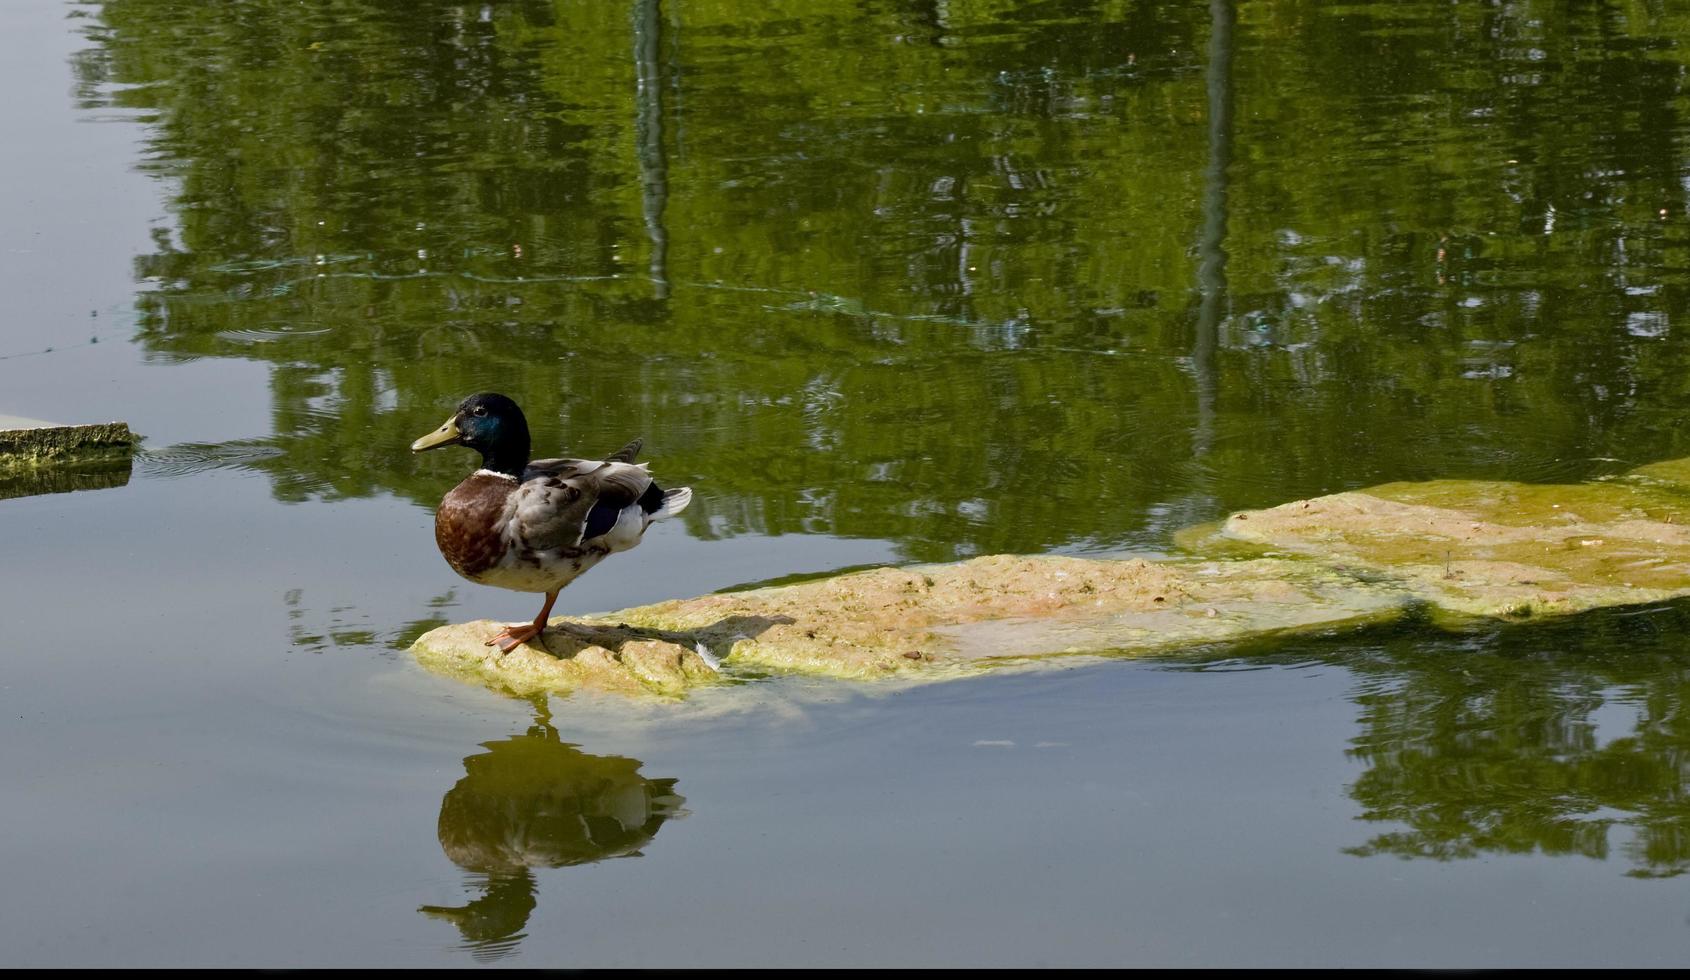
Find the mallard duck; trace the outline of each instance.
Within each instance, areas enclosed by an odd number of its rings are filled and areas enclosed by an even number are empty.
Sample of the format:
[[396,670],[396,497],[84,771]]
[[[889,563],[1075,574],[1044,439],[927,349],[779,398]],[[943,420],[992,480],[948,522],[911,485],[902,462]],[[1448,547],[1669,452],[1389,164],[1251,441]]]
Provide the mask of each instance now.
[[558,459],[530,460],[530,434],[524,415],[514,401],[500,393],[484,393],[468,396],[442,426],[411,445],[413,453],[458,444],[482,453],[482,465],[444,497],[435,517],[436,544],[450,566],[469,581],[518,591],[545,593],[545,604],[532,624],[513,624],[487,642],[506,652],[539,636],[560,590],[608,555],[634,548],[652,523],[677,516],[691,502],[690,488],[662,490],[636,457],[644,442],[638,438],[604,460]]

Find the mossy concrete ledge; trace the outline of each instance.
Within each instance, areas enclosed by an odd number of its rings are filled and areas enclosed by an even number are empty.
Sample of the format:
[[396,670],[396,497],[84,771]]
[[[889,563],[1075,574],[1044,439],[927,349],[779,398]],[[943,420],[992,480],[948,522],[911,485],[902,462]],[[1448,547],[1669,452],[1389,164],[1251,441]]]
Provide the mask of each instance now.
[[95,459],[100,460],[125,457],[133,451],[136,439],[125,422],[73,425],[62,425],[0,414],[0,468],[14,468]]
[[137,439],[124,422],[85,425],[61,425],[0,414],[0,499],[121,486],[128,482]]
[[[1479,618],[1522,620],[1608,607],[1653,602],[1690,595],[1690,459],[1645,466],[1620,476],[1578,484],[1547,485],[1496,481],[1452,480],[1390,484],[1231,515],[1221,526],[1221,537],[1277,554],[1295,554],[1333,568],[1392,579],[1427,602],[1436,617],[1452,623]],[[1210,551],[1222,542],[1195,539],[1188,546]]]
[[519,694],[586,689],[678,696],[695,687],[769,674],[802,674],[837,678],[939,680],[1007,666],[1030,666],[1073,655],[1143,655],[1303,630],[1351,627],[1395,618],[1412,599],[1401,589],[1369,582],[1308,562],[1267,558],[1238,561],[1144,561],[998,555],[953,564],[874,569],[799,583],[670,601],[572,621],[556,619],[539,640],[504,654],[484,643],[501,628],[489,620],[441,627],[421,636],[411,648],[420,663],[433,671]]

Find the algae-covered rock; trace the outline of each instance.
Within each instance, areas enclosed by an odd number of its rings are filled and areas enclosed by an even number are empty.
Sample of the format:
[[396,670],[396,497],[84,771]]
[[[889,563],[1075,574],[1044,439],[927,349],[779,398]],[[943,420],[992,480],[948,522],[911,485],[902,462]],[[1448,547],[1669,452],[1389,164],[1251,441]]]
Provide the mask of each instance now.
[[1690,457],[1643,465],[1632,470],[1622,478],[1630,481],[1686,491],[1690,491]]
[[872,569],[805,582],[664,602],[570,623],[555,620],[540,641],[503,655],[483,642],[501,629],[489,621],[443,627],[421,637],[413,648],[421,664],[516,693],[594,689],[675,696],[723,677],[778,673],[864,679],[940,679],[1072,655],[1143,655],[1316,628],[1338,628],[1391,619],[1408,606],[1425,603],[1442,616],[1519,619],[1690,596],[1690,459],[1644,466],[1624,476],[1571,486],[1453,480],[1392,484],[1246,512],[1180,534],[1179,544],[1209,558],[1173,562],[994,555],[956,564]]
[[1231,515],[1223,524],[1223,536],[1313,558],[1334,568],[1361,571],[1397,580],[1445,615],[1520,619],[1660,600],[1690,594],[1690,463],[1678,461],[1646,467],[1620,478],[1573,485],[1542,485],[1495,481],[1448,480],[1390,484]]
[[123,422],[68,426],[0,415],[0,499],[25,496],[121,486],[128,482],[136,439]]
[[541,637],[506,654],[484,643],[503,628],[489,619],[439,627],[418,638],[411,648],[419,663],[435,672],[479,682],[518,695],[586,689],[628,694],[682,695],[689,687],[716,682],[719,674],[703,637],[689,633],[668,633],[658,630],[635,630],[601,622],[581,627],[555,619]]
[[644,606],[547,629],[541,650],[531,643],[504,655],[483,643],[500,628],[488,621],[439,628],[419,638],[413,648],[423,666],[519,693],[592,689],[674,695],[719,678],[714,661],[733,674],[785,673],[861,679],[896,677],[938,679],[1007,664],[1075,654],[1148,654],[1302,629],[1349,626],[1392,618],[1409,600],[1403,591],[1345,576],[1306,562],[1279,560],[1149,562],[1054,557],[990,556],[956,564],[876,569],[790,585],[729,592]]
[[135,439],[126,423],[118,422],[83,425],[61,425],[0,415],[0,467],[22,467],[73,460],[122,457],[133,451]]

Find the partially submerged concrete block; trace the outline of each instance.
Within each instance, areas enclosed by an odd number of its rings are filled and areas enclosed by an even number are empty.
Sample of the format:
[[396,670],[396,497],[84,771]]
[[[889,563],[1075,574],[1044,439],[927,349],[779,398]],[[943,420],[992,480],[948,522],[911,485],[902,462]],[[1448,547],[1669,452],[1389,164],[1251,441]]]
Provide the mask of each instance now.
[[126,423],[121,422],[81,425],[62,425],[0,414],[0,467],[22,467],[76,460],[122,458],[133,451],[135,440]]
[[540,641],[503,654],[483,644],[500,626],[486,621],[441,627],[417,639],[413,649],[420,663],[434,670],[521,694],[587,688],[674,696],[722,677],[712,665],[720,661],[727,676],[786,673],[860,679],[938,679],[1072,655],[1144,655],[1299,630],[1349,627],[1394,618],[1411,600],[1401,589],[1361,581],[1312,563],[1282,560],[1148,562],[998,555],[955,564],[875,569],[790,585],[708,595],[630,609],[547,630]]
[[136,439],[124,422],[68,426],[9,416],[0,415],[0,499],[125,485],[129,478]]
[[1447,617],[1527,618],[1690,596],[1690,459],[1645,466],[1622,477],[1574,485],[1542,485],[1495,481],[1440,480],[1422,483],[1396,483],[1231,515],[1221,526],[1224,537],[1306,557],[1331,567],[1395,580]]

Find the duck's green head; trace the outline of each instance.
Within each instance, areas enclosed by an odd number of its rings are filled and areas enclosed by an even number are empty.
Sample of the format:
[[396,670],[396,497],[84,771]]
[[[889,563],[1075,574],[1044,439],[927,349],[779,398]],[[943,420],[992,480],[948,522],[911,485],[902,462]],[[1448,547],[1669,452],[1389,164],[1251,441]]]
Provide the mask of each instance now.
[[419,452],[450,445],[462,445],[482,453],[484,468],[518,476],[529,459],[530,435],[523,413],[512,399],[497,393],[479,393],[466,398],[442,426],[412,443],[412,452]]

